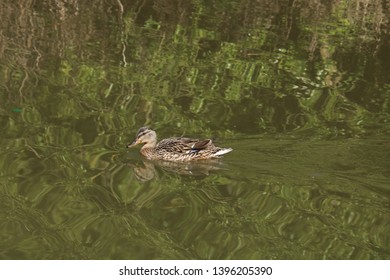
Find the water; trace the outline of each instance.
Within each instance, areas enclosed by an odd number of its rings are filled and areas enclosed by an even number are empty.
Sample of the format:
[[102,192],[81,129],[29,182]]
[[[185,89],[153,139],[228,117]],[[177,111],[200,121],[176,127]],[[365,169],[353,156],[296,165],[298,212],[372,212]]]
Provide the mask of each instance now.
[[[0,253],[1,259],[390,259],[390,253],[390,200],[389,81],[388,20],[384,16],[389,8],[379,1],[341,1],[335,4],[313,1],[308,5],[293,5],[288,1],[257,1],[193,2],[141,1],[106,3],[97,0],[93,6],[73,1],[68,3],[44,1],[17,5],[11,1],[1,4],[0,15],[3,20],[0,30]],[[140,126],[148,125],[157,131],[159,138],[184,135],[189,137],[214,138],[218,146],[234,148],[222,160],[183,164],[147,161],[140,156],[138,149],[126,149]]]

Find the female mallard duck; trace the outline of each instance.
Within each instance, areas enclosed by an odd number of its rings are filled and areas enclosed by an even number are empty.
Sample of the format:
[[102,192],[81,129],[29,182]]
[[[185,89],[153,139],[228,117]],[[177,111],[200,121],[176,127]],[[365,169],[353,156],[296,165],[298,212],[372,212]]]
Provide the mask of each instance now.
[[129,148],[139,144],[144,144],[140,151],[142,155],[151,160],[181,161],[188,161],[219,158],[223,155],[232,151],[232,148],[223,148],[217,147],[213,144],[211,139],[203,140],[193,139],[181,137],[175,137],[164,139],[157,143],[157,137],[156,132],[147,127],[143,127],[138,130],[135,140],[130,144],[126,146]]

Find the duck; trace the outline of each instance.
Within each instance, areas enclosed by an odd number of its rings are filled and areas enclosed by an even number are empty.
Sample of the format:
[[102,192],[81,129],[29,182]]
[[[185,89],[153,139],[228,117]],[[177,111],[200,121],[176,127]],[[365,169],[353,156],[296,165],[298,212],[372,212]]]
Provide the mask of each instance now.
[[212,159],[217,159],[230,152],[234,149],[230,148],[222,148],[214,145],[211,139],[201,140],[183,137],[172,137],[164,139],[157,143],[157,136],[156,132],[148,127],[140,127],[133,142],[127,145],[127,148],[131,148],[139,144],[144,144],[140,150],[140,153],[146,158],[150,160],[156,160],[169,161],[184,162],[201,160]]

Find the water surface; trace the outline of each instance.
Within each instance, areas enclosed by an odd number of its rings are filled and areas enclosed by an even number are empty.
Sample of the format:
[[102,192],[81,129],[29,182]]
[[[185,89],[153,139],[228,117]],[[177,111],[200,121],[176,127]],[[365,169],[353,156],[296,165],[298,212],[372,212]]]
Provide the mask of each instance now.
[[[0,259],[390,259],[390,194],[389,81],[390,63],[388,6],[382,1],[234,1],[94,1],[93,5],[76,1],[3,2],[0,7],[0,166]],[[157,131],[159,138],[178,136],[213,138],[218,145],[235,149],[221,160],[186,164],[147,161],[140,156],[138,149],[126,149],[140,126],[148,125]]]

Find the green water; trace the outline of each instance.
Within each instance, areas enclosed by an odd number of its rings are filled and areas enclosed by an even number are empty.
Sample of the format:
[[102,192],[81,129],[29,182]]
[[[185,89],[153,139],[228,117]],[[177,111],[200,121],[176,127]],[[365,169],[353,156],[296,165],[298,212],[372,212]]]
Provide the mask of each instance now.
[[[79,1],[28,1],[18,4],[8,0],[0,4],[0,193],[0,259],[390,259],[390,135],[389,85],[390,61],[388,5],[381,1],[169,1],[123,1],[94,1],[93,5]],[[140,156],[138,149],[126,149],[140,127],[145,125],[152,127],[160,139],[172,136],[211,138],[220,146],[235,149],[221,160],[183,164],[147,161]]]

